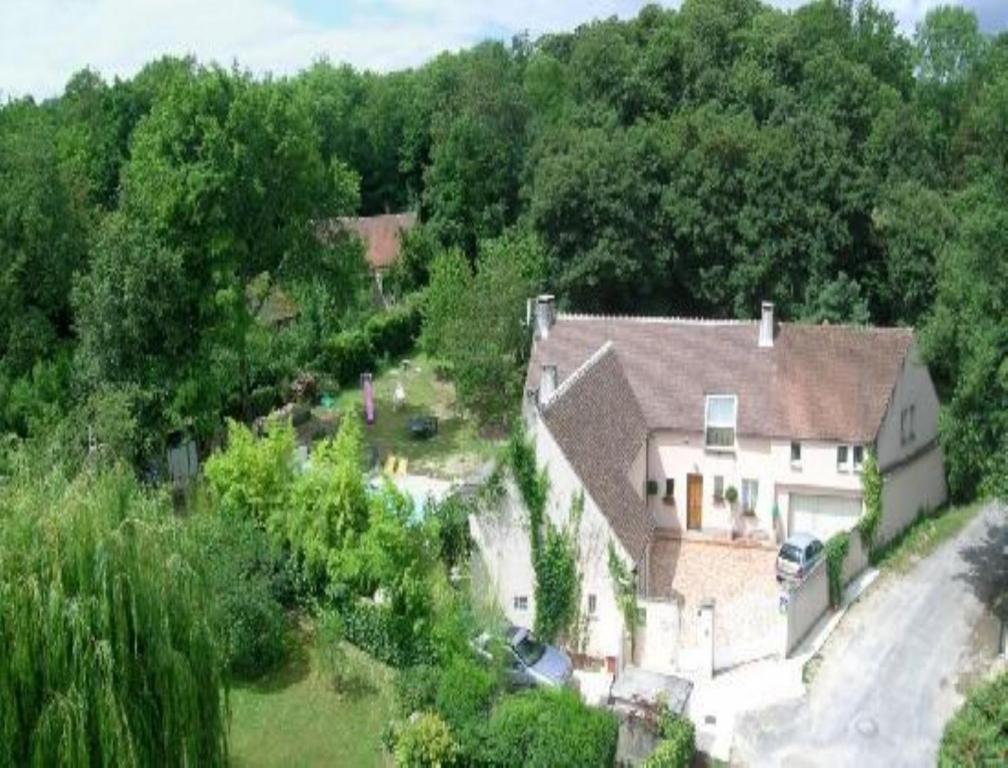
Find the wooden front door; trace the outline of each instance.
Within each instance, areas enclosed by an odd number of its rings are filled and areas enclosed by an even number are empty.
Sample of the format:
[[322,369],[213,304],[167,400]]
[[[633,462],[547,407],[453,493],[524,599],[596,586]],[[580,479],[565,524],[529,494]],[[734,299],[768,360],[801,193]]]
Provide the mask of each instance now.
[[702,528],[703,477],[699,474],[687,474],[687,528],[698,530]]

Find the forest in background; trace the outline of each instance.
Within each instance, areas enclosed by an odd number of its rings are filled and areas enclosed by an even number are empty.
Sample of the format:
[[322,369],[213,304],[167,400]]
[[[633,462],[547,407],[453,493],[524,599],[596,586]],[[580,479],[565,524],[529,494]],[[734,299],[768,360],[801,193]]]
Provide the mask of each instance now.
[[[915,325],[943,397],[942,435],[955,494],[1004,489],[1008,457],[1008,36],[984,36],[971,13],[955,6],[932,10],[911,39],[900,35],[891,16],[870,2],[820,0],[787,14],[754,0],[686,0],[679,11],[647,6],[634,20],[598,20],[568,33],[485,43],[407,71],[378,75],[321,60],[294,77],[273,78],[172,57],[154,61],[130,79],[108,82],[87,69],[73,76],[58,99],[8,101],[0,112],[0,428],[16,438],[63,433],[62,444],[83,449],[90,433],[143,468],[170,430],[188,427],[205,440],[220,430],[224,416],[249,417],[257,398],[306,369],[325,369],[327,340],[362,323],[373,311],[365,293],[360,245],[347,238],[318,239],[317,223],[336,216],[416,209],[422,218],[393,282],[402,294],[425,291],[432,264],[446,252],[464,257],[463,284],[477,292],[481,261],[508,261],[509,243],[537,263],[519,287],[548,287],[568,310],[752,318],[762,298],[774,300],[784,320]],[[493,352],[507,361],[505,397],[518,397],[523,338],[508,325],[525,311],[497,303],[503,322],[483,318],[478,337],[457,332],[448,342],[458,348],[497,333],[508,337]],[[279,328],[257,321],[274,286],[281,286],[301,309],[295,322]],[[487,275],[483,291],[511,300],[507,274]]]

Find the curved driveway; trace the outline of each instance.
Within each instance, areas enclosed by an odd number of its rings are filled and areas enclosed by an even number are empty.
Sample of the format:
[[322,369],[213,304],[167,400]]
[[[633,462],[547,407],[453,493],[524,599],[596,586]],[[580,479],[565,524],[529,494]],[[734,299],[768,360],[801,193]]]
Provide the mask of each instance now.
[[990,503],[955,537],[903,575],[884,575],[862,600],[853,605],[823,649],[823,660],[808,693],[801,699],[740,717],[736,725],[733,763],[756,766],[934,766],[943,726],[961,702],[961,687],[987,668],[996,651],[997,627],[988,608],[996,595],[1008,589],[1008,509]]

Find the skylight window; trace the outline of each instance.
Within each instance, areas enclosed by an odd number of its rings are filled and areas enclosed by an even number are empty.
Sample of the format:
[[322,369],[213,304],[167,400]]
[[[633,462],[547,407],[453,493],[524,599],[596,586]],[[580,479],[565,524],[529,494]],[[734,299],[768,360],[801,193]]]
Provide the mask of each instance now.
[[707,448],[718,449],[733,449],[735,444],[737,413],[737,397],[733,395],[708,395],[706,399],[705,426],[705,440]]

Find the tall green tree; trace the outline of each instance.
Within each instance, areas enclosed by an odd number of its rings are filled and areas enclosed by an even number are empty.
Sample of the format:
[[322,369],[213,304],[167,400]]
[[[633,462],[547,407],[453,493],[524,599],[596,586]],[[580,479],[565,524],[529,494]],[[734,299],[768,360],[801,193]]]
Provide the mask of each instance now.
[[46,475],[25,465],[26,455],[14,458],[15,472],[8,476],[0,506],[0,635],[5,651],[0,657],[0,733],[4,742],[0,765],[226,765],[226,703],[218,647],[211,626],[209,599],[199,560],[190,555],[181,523],[174,518],[166,498],[141,492],[131,474],[121,470],[66,479],[55,470]]

